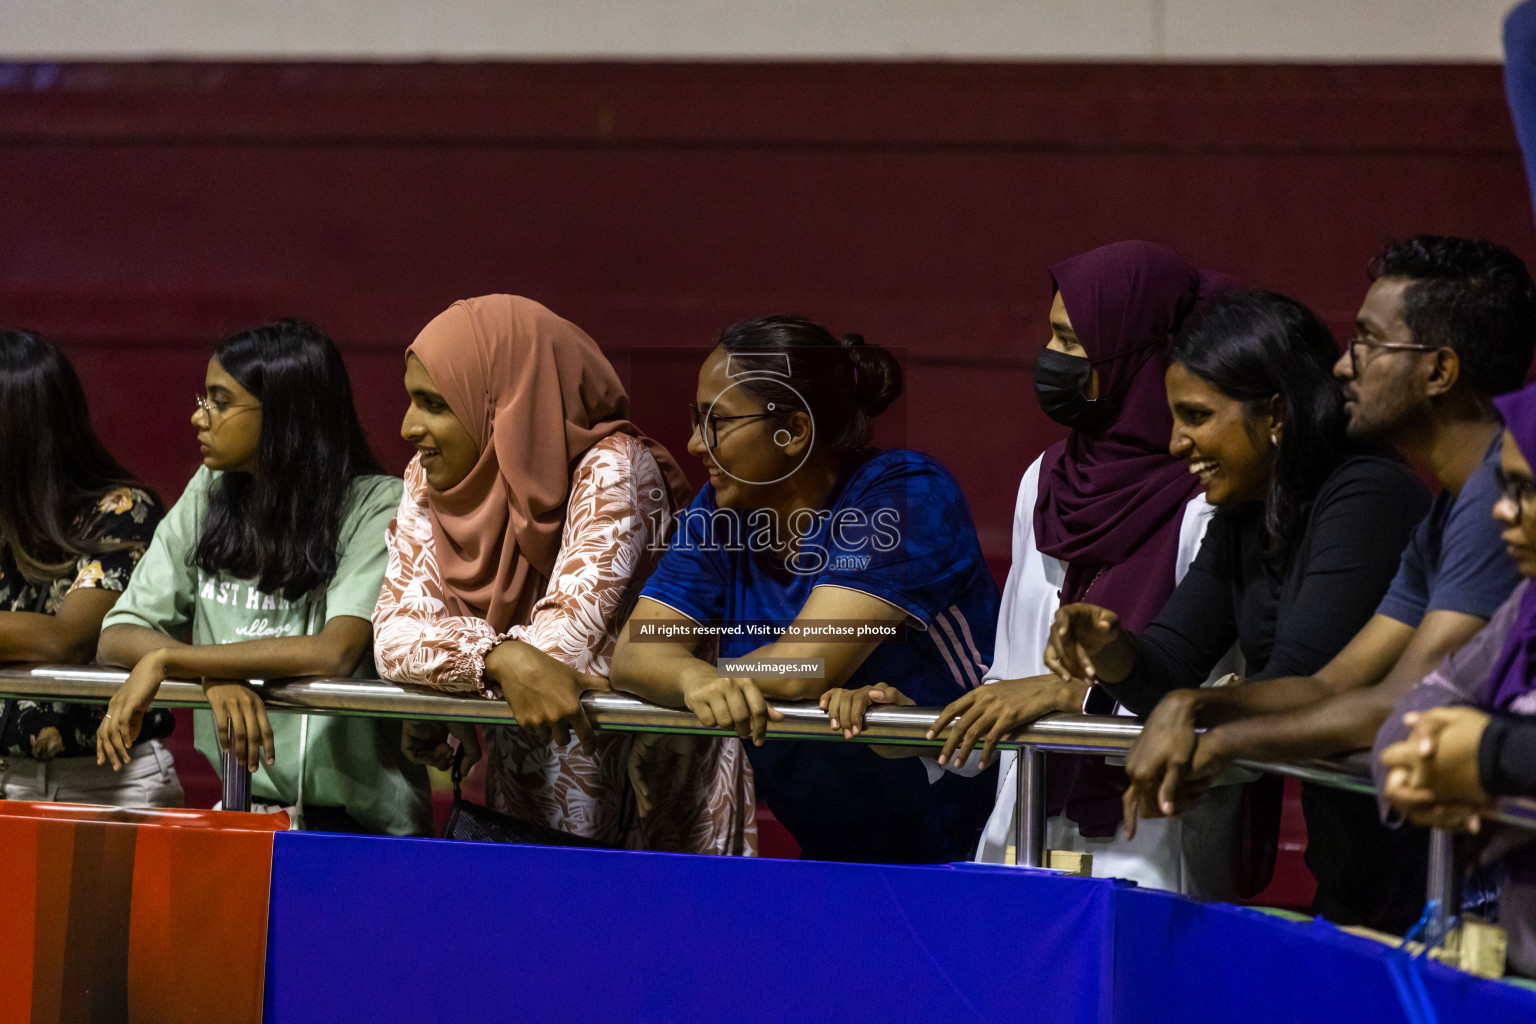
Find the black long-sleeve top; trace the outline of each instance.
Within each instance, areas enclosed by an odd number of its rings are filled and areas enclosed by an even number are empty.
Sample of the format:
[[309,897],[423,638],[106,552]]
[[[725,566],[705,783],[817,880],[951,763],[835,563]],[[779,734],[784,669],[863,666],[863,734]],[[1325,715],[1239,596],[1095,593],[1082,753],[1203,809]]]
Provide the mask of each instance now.
[[1318,490],[1301,535],[1282,551],[1271,550],[1263,528],[1263,506],[1253,504],[1219,512],[1212,520],[1198,555],[1160,613],[1134,640],[1137,658],[1131,676],[1107,688],[1120,703],[1139,715],[1148,715],[1168,691],[1199,686],[1235,642],[1245,658],[1249,680],[1313,674],[1333,658],[1371,617],[1392,580],[1412,531],[1429,509],[1429,492],[1402,463],[1376,456],[1354,456],[1341,463]]
[[1536,796],[1536,721],[1529,717],[1497,712],[1484,730],[1478,750],[1479,775],[1484,790],[1494,796]]

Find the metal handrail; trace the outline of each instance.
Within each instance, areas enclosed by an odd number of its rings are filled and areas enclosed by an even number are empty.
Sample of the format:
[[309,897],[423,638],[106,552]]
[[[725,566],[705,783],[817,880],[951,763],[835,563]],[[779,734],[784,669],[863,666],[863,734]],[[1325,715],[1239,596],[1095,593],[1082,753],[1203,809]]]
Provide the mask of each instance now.
[[[257,682],[269,711],[515,725],[515,718],[505,701],[450,694],[382,680],[351,678],[325,678],[282,682]],[[827,715],[814,704],[775,704],[784,720],[769,723],[767,738],[941,747],[943,739],[928,740],[924,734],[939,710],[913,707],[871,707],[861,734],[849,741],[830,729]],[[0,697],[40,698],[81,703],[106,702],[128,676],[125,671],[85,666],[40,665],[0,669]],[[1124,717],[1050,715],[1011,736],[1008,745],[1030,744],[1053,752],[1112,753],[1125,751],[1140,733],[1139,723]],[[735,732],[704,727],[690,711],[661,707],[620,692],[590,692],[581,699],[591,721],[598,731],[659,732],[728,736]],[[155,705],[171,707],[208,707],[200,683],[168,680],[161,685]]]
[[[279,682],[257,682],[268,710],[276,712],[468,722],[490,725],[515,725],[515,718],[505,701],[456,695],[378,679],[325,678]],[[813,704],[777,703],[784,720],[768,723],[767,738],[916,746],[937,749],[944,738],[928,739],[925,733],[939,711],[933,708],[872,706],[866,714],[866,726],[850,740],[831,730],[827,715]],[[1141,733],[1141,722],[1127,717],[1053,713],[1008,736],[1005,747],[1026,746],[1053,753],[1117,754],[1125,752]],[[31,665],[0,669],[0,696],[91,703],[106,702],[127,677],[126,671],[89,666]],[[591,722],[598,731],[679,733],[728,736],[733,732],[703,727],[691,712],[654,705],[629,695],[615,692],[590,692],[582,700]],[[1295,763],[1238,761],[1241,766],[1348,790],[1374,792],[1365,754]],[[205,707],[209,705],[199,682],[168,680],[161,687],[155,705],[170,707]],[[1502,802],[1496,821],[1536,830],[1536,800],[1509,799]]]
[[[490,725],[515,725],[515,718],[505,701],[449,694],[382,680],[329,678],[278,682],[250,681],[260,687],[267,708],[274,712],[466,722]],[[1001,746],[1018,749],[1016,837],[1019,864],[1043,867],[1045,817],[1043,752],[1117,755],[1126,751],[1140,734],[1140,722],[1126,717],[1052,713],[1011,734]],[[814,704],[774,703],[784,719],[768,724],[766,738],[939,748],[945,739],[925,736],[939,709],[877,706],[867,710],[865,727],[851,740],[831,730],[827,715]],[[40,665],[0,668],[0,696],[100,704],[108,700],[127,677],[124,671],[86,666]],[[691,712],[657,706],[622,693],[590,691],[581,700],[597,731],[674,733],[727,736],[734,732],[704,727]],[[1347,790],[1374,792],[1366,754],[1293,763],[1238,761],[1241,766]],[[1433,832],[1429,895],[1430,907],[1439,909],[1433,933],[1443,936],[1457,892],[1449,832]],[[169,680],[160,685],[156,706],[208,707],[208,701],[199,682]],[[1507,825],[1536,830],[1536,801],[1505,798],[1491,818]],[[249,776],[225,753],[226,806],[237,810],[248,797],[239,787]]]

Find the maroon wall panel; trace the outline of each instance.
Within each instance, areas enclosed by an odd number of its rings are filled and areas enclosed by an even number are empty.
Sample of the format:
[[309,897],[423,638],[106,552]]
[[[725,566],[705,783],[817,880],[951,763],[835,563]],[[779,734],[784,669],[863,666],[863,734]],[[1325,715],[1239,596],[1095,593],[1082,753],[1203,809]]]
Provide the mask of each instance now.
[[455,298],[496,290],[532,295],[589,330],[630,376],[639,419],[681,454],[695,362],[720,326],[746,316],[793,310],[903,350],[911,390],[883,434],[936,454],[964,484],[994,566],[1006,566],[1010,512],[1020,471],[1061,432],[1037,411],[1028,372],[1045,330],[1049,263],[1103,242],[1141,236],[1170,243],[1192,259],[1303,298],[1344,331],[1365,287],[1365,262],[1386,238],[1422,231],[1485,234],[1536,256],[1531,213],[1496,66],[1407,66],[499,64],[447,65],[79,64],[0,66],[0,322],[29,325],[60,338],[81,367],[102,429],[123,458],[172,496],[196,464],[188,420],[209,345],[221,331],[274,315],[303,315],[323,323],[346,348],[365,421],[391,468],[402,467],[400,352],[421,325]]

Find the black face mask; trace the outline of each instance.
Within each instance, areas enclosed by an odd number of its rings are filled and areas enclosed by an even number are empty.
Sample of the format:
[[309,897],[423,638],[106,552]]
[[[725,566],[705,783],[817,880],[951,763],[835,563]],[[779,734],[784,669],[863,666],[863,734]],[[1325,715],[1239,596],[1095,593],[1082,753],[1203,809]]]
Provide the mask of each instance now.
[[1035,390],[1042,410],[1053,420],[1072,429],[1094,434],[1113,421],[1115,413],[1114,403],[1108,399],[1090,400],[1084,396],[1094,368],[1087,357],[1070,355],[1047,348],[1040,351],[1035,370]]

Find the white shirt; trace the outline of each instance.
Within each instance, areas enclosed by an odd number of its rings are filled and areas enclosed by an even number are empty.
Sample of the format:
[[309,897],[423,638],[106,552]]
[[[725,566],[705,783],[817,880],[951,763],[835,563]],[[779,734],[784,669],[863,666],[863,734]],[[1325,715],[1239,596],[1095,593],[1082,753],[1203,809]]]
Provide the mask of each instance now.
[[[982,683],[1046,674],[1043,657],[1069,563],[1039,552],[1033,531],[1042,459],[1036,459],[1023,476],[1016,501],[1012,535],[1012,561],[1003,594],[996,634],[994,660]],[[1047,847],[1093,853],[1095,877],[1131,878],[1144,885],[1182,892],[1191,890],[1183,862],[1179,821],[1155,818],[1140,824],[1135,842],[1127,843],[1121,834],[1106,839],[1086,839],[1066,818],[1054,818],[1047,824]],[[1013,840],[1016,793],[1014,752],[1001,751],[997,802],[984,830],[976,860],[1002,864]],[[1199,549],[1214,508],[1201,492],[1185,505],[1171,584],[1177,586]],[[1211,673],[1214,680],[1240,667],[1236,648]],[[973,754],[968,764],[953,769],[965,774],[974,774],[978,755]]]

